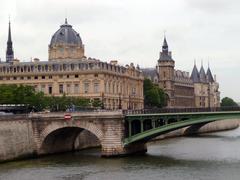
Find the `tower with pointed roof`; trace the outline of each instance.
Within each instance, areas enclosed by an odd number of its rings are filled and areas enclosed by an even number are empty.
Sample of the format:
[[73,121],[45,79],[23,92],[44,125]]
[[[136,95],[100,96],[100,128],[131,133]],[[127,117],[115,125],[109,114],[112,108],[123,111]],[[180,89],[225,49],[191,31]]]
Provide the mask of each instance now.
[[13,62],[14,57],[14,53],[12,43],[13,45],[12,41],[11,32],[11,24],[9,20],[8,35],[7,45],[6,56],[6,62],[9,63]]
[[203,63],[201,63],[201,67],[199,72],[196,65],[196,63],[195,63],[192,71],[191,78],[192,81],[194,85],[195,102],[195,106],[199,108],[214,107],[220,107],[220,98],[219,85],[213,77],[212,73],[209,66],[208,67],[207,72],[205,72],[203,65]]
[[168,44],[166,38],[166,36],[164,36],[164,39],[162,47],[162,52],[160,52],[160,56],[158,62],[157,69],[159,76],[159,84],[160,88],[165,89],[163,90],[167,93],[168,99],[168,107],[173,107],[175,103],[174,96],[174,72],[175,62],[172,58],[172,55],[168,48]]
[[220,107],[220,99],[219,84],[216,79],[216,78],[213,77],[211,70],[208,64],[207,74],[206,72],[206,77],[209,87],[209,106],[212,107]]

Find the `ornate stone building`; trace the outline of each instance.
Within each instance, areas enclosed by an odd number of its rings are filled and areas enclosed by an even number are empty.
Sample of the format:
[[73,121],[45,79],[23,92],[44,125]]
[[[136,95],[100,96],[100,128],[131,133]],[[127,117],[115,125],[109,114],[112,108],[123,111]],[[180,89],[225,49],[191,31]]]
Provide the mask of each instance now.
[[65,94],[68,96],[82,97],[92,99],[98,99],[104,102],[104,108],[109,109],[143,109],[143,76],[140,69],[132,64],[124,66],[120,66],[117,61],[111,61],[110,63],[104,62],[94,58],[87,58],[84,53],[84,47],[80,35],[68,23],[66,19],[65,22],[56,32],[52,37],[49,47],[49,61],[41,61],[35,58],[32,62],[21,62],[17,59],[13,59],[13,50],[11,58],[8,50],[12,48],[10,25],[9,26],[9,32],[7,56],[6,62],[0,62],[0,84],[20,84],[33,86],[37,91],[41,91],[50,96],[61,96]]
[[220,98],[219,85],[217,81],[213,77],[209,67],[206,74],[202,65],[200,72],[199,72],[195,64],[191,75],[190,77],[189,72],[187,72],[175,69],[175,62],[172,58],[172,53],[168,49],[168,45],[165,36],[162,48],[162,52],[160,54],[156,68],[142,69],[145,77],[150,79],[161,88],[165,90],[168,100],[168,107],[220,107]]

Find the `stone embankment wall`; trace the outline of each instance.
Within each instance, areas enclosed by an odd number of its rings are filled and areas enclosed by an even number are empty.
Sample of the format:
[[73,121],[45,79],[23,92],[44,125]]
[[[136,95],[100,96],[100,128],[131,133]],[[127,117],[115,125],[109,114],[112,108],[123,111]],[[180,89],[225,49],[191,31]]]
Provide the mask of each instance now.
[[26,157],[33,156],[34,152],[34,140],[31,121],[25,120],[23,120],[27,118],[20,116],[16,116],[18,117],[11,117],[11,119],[4,117],[0,117],[0,161],[11,160],[11,159],[22,158]]

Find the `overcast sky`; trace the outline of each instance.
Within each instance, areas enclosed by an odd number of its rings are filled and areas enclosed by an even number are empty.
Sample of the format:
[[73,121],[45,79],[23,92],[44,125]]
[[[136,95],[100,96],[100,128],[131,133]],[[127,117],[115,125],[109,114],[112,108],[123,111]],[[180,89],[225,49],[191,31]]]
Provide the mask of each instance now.
[[103,60],[101,61],[117,60],[122,64],[133,62],[141,67],[153,67],[156,65],[163,40],[164,30],[166,33],[169,47],[173,54],[177,69],[191,71],[194,63],[195,58],[200,69],[202,59],[205,68],[207,68],[208,60],[213,73],[217,75],[217,79],[220,83],[221,97],[229,96],[240,102],[240,84],[239,80],[240,76],[240,53],[239,49],[240,41],[240,0],[143,0],[40,0],[0,0],[0,58],[5,62],[5,56],[8,26],[8,16],[11,15],[13,43],[15,57],[23,61],[28,61],[32,58],[36,57],[45,61],[48,59],[48,47],[51,37],[63,22],[66,16],[69,22],[77,32],[79,32],[85,47],[86,56]]

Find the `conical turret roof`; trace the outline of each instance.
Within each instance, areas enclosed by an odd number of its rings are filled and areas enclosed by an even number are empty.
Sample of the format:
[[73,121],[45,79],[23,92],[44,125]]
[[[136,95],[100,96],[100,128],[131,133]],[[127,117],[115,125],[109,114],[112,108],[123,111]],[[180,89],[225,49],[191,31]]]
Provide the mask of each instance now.
[[209,67],[208,66],[207,74],[206,75],[209,82],[214,82],[214,79],[211,71]]
[[199,73],[200,81],[202,82],[206,82],[206,74],[204,69],[202,65]]
[[197,68],[196,64],[195,64],[192,71],[191,76],[191,78],[194,83],[198,83],[200,81],[199,72]]

